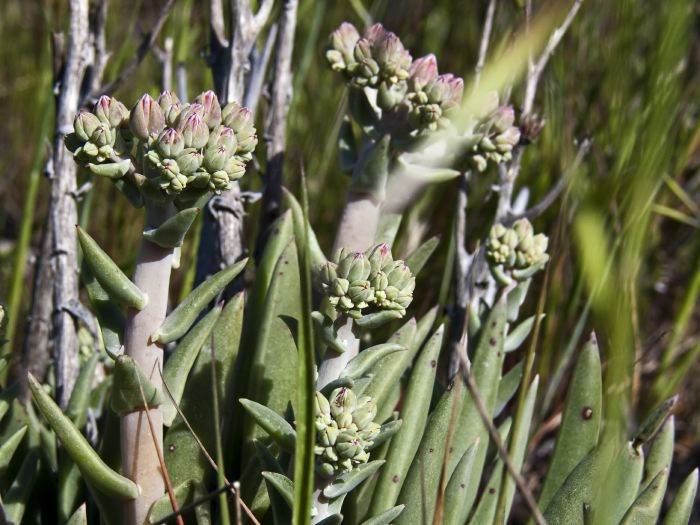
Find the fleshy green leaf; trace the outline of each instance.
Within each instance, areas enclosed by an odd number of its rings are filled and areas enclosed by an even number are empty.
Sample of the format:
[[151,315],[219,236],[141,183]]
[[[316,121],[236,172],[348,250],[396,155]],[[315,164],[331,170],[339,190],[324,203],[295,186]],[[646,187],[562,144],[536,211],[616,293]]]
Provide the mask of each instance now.
[[17,448],[22,441],[27,431],[27,425],[23,425],[6,440],[0,447],[0,478],[3,478],[7,468]]
[[386,462],[383,460],[375,460],[358,466],[349,471],[344,473],[339,476],[323,489],[323,494],[326,498],[333,499],[348,493],[373,474]]
[[153,243],[165,248],[173,248],[182,246],[185,237],[187,233],[200,211],[200,208],[187,208],[178,212],[173,216],[166,220],[156,228],[147,230],[143,232],[143,237]]
[[122,161],[99,164],[89,163],[87,166],[91,173],[98,176],[102,176],[111,179],[119,179],[126,174],[131,166],[131,161],[127,159]]
[[291,510],[294,500],[294,483],[288,478],[282,474],[274,472],[262,472],[262,475],[270,486],[282,497]]
[[66,523],[66,525],[87,525],[86,503],[83,503],[72,515]]
[[149,408],[161,405],[163,400],[160,390],[155,387],[134,360],[129,355],[120,355],[115,362],[114,373],[114,381],[110,406],[117,414],[121,415],[138,410],[145,409],[144,398]]
[[161,325],[151,337],[152,341],[158,341],[164,344],[175,340],[181,337],[187,332],[203,309],[243,270],[247,263],[247,258],[240,261],[217,273],[205,281],[192,291],[166,318]]
[[434,236],[426,241],[413,251],[405,260],[406,265],[409,267],[414,276],[418,275],[439,244],[440,240],[439,236]]
[[551,498],[573,470],[596,445],[601,424],[602,406],[602,382],[600,358],[596,339],[593,333],[580,355],[570,383],[562,417],[562,422],[557,435],[557,441],[541,492],[539,502],[540,508],[547,509]]
[[362,525],[389,525],[400,515],[404,508],[404,505],[398,505],[387,510],[363,522]]
[[179,343],[166,362],[164,368],[163,379],[168,388],[169,395],[164,396],[163,410],[163,423],[167,426],[171,425],[177,414],[176,404],[180,404],[188,377],[201,349],[211,332],[222,311],[223,305],[219,304],[214,307]]
[[256,423],[266,431],[283,450],[290,453],[294,451],[296,436],[294,429],[283,417],[265,406],[253,401],[241,398],[240,402],[248,413],[252,416]]
[[401,410],[401,417],[404,422],[403,429],[393,439],[387,455],[387,463],[380,473],[369,511],[371,515],[378,514],[394,506],[409,468],[420,443],[427,420],[437,368],[437,361],[442,345],[445,327],[441,325],[428,341],[419,355],[413,368],[409,381],[403,406]]
[[366,349],[360,352],[356,357],[349,361],[346,367],[341,373],[341,377],[349,377],[356,379],[361,377],[374,368],[377,363],[384,358],[393,353],[406,350],[406,347],[395,343],[384,343]]
[[619,525],[656,525],[666,488],[668,476],[668,469],[664,468],[657,474],[642,493],[637,498],[625,514]]
[[120,500],[129,500],[138,497],[138,488],[134,482],[116,472],[107,466],[81,433],[43,389],[33,375],[28,374],[28,383],[35,401],[37,405],[67,452],[79,467],[86,481],[104,493]]
[[24,459],[16,478],[14,480],[4,496],[4,500],[2,503],[2,511],[7,524],[10,525],[20,525],[29,501],[33,487],[37,479],[40,465],[38,452],[33,449]]
[[697,493],[698,481],[698,470],[696,467],[685,480],[679,489],[663,522],[663,525],[688,525],[694,506]]
[[[537,318],[537,316],[532,316],[519,324],[512,330],[510,330],[506,338],[504,347],[504,351],[508,353],[517,350],[529,335],[531,332]],[[541,317],[544,318],[544,313]]]
[[83,251],[84,259],[90,267],[97,281],[113,300],[140,310],[144,308],[148,301],[148,297],[126,276],[108,254],[101,249],[95,240],[80,227],[76,225],[78,239]]

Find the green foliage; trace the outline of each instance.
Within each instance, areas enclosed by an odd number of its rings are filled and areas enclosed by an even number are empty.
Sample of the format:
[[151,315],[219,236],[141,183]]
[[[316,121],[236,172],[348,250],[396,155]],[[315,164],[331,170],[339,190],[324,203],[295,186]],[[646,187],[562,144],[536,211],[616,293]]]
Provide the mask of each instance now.
[[[670,171],[672,154],[661,146],[670,130],[671,99],[680,88],[673,69],[685,58],[688,2],[673,0],[661,13],[658,30],[662,38],[638,99],[626,79],[605,79],[601,89],[641,106],[630,123],[624,107],[604,93],[593,100],[611,106],[600,165],[615,157],[603,187],[569,195],[575,233],[563,231],[571,216],[561,214],[562,230],[544,235],[514,209],[494,215],[485,193],[494,187],[501,197],[507,174],[519,170],[522,150],[543,130],[534,115],[519,115],[496,94],[480,96],[503,68],[518,97],[520,65],[501,58],[467,94],[461,77],[439,72],[433,54],[415,59],[397,35],[373,24],[363,35],[348,22],[333,32],[325,58],[347,84],[347,102],[338,106],[337,137],[322,126],[305,133],[327,148],[337,140],[342,169],[351,174],[348,202],[370,202],[378,216],[354,218],[373,242],[327,256],[329,221],[341,215],[333,184],[323,183],[324,165],[334,154],[312,155],[311,192],[329,191],[310,208],[304,179],[301,202],[283,188],[283,207],[254,256],[221,269],[175,303],[168,299],[172,250],[192,251],[187,234],[210,197],[226,191],[261,160],[252,112],[234,102],[222,106],[211,90],[185,104],[168,90],[155,100],[145,93],[130,111],[114,97],[101,96],[91,112],[80,111],[65,142],[86,177],[111,186],[147,212],[141,252],[166,261],[169,273],[137,286],[137,276],[154,261],[137,257],[134,281],[82,227],[76,229],[84,260],[81,275],[93,312],[77,319],[91,331],[69,403],[61,409],[53,399],[64,385],[44,386],[29,373],[28,386],[42,419],[8,387],[0,393],[0,467],[3,510],[8,523],[39,523],[43,515],[32,506],[49,491],[55,491],[58,523],[114,522],[142,493],[117,459],[130,438],[116,430],[118,418],[142,413],[142,426],[163,422],[163,439],[151,439],[173,491],[148,502],[148,520],[155,523],[184,506],[184,523],[229,523],[243,508],[263,523],[478,524],[511,519],[517,488],[500,454],[508,453],[512,469],[523,471],[543,421],[559,412],[559,387],[590,318],[602,328],[601,349],[594,335],[583,345],[568,381],[553,452],[535,496],[548,524],[620,523],[624,524],[689,523],[697,490],[697,470],[691,473],[665,509],[675,439],[674,398],[662,403],[670,387],[657,377],[636,432],[627,435],[633,347],[631,298],[640,285],[639,270],[659,246],[642,235],[652,229],[651,206],[661,191],[651,175]],[[525,164],[545,173],[568,154],[553,136],[576,124],[559,122],[558,95],[548,92],[544,114],[551,122]],[[456,177],[467,171],[469,233],[444,218]],[[689,286],[662,369],[686,371],[690,365],[677,354],[696,290]],[[577,294],[565,297],[561,252],[569,243],[578,246]],[[181,60],[195,44],[179,10],[177,54]],[[427,25],[444,27],[451,2],[437,2]],[[614,242],[597,201],[617,210],[609,222],[625,236]],[[602,193],[619,194],[632,171],[638,171],[641,182],[616,202]],[[537,196],[546,185],[525,172],[519,181]],[[391,199],[419,179],[408,208]],[[457,37],[434,29],[426,40],[445,45]],[[147,371],[144,358],[165,349],[165,360]],[[537,50],[545,30],[517,43]],[[497,426],[506,450],[496,451],[491,435]],[[618,13],[637,19],[627,1]],[[476,393],[462,382],[466,373],[473,377]],[[555,60],[554,79],[561,78],[562,63]],[[590,305],[579,309],[580,294],[586,294]],[[127,249],[112,252],[132,263]],[[240,293],[226,301],[232,282]],[[538,397],[539,383],[546,385],[543,404]],[[304,9],[326,10],[303,1]]]

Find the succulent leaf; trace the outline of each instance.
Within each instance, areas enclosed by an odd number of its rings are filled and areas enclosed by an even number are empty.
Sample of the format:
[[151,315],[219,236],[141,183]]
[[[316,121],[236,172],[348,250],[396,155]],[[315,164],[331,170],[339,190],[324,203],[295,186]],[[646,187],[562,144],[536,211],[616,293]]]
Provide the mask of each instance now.
[[223,307],[221,304],[214,307],[202,320],[197,323],[179,343],[176,348],[167,360],[164,367],[163,380],[170,394],[165,396],[162,409],[163,415],[163,421],[166,426],[170,426],[177,415],[176,405],[180,403],[184,392],[187,379],[203,345],[204,345],[221,313]]
[[419,274],[422,269],[432,255],[439,244],[440,239],[437,235],[429,239],[422,244],[409,255],[405,259],[406,264],[411,270],[414,276]]
[[150,336],[152,340],[165,344],[182,337],[190,328],[203,308],[219,294],[245,267],[248,260],[244,259],[220,271],[205,281],[196,288],[169,314],[155,333]]
[[148,301],[148,297],[126,276],[106,252],[101,249],[95,240],[80,227],[76,225],[79,242],[82,248],[85,260],[90,267],[95,278],[112,299],[124,304],[140,310],[144,308]]
[[288,478],[282,474],[275,472],[267,472],[263,471],[262,474],[266,481],[285,501],[290,509],[292,508],[294,500],[294,483]]
[[337,498],[346,494],[352,490],[378,470],[385,462],[384,460],[375,460],[359,466],[350,471],[344,473],[339,476],[330,484],[324,488],[323,492],[324,496],[330,499]]
[[404,508],[404,505],[398,505],[387,510],[369,519],[362,522],[362,525],[389,525],[400,515]]
[[679,489],[668,512],[664,518],[663,525],[688,525],[694,506],[697,493],[698,481],[698,470],[696,467],[685,480]]
[[296,436],[293,427],[282,417],[272,410],[265,406],[254,401],[246,399],[241,399],[240,402],[248,413],[252,416],[256,423],[284,450],[290,453],[294,451]]
[[478,473],[473,471],[473,466],[476,453],[480,444],[478,439],[467,449],[449,480],[445,493],[443,525],[462,525],[466,522],[470,508],[463,504],[465,501],[464,495],[469,483],[470,478]]
[[137,363],[130,356],[123,354],[116,359],[114,370],[114,380],[110,405],[113,411],[120,415],[131,412],[161,405],[163,401],[163,397],[160,391],[151,382]]
[[378,514],[394,506],[411,463],[418,448],[427,421],[431,397],[437,369],[437,361],[442,345],[444,334],[444,325],[441,325],[427,342],[415,362],[409,381],[401,413],[404,428],[393,438],[387,457],[387,462],[379,476],[370,508],[370,515]]
[[358,379],[374,368],[374,365],[387,356],[400,351],[405,351],[407,347],[394,343],[384,343],[361,351],[356,357],[352,359],[341,373],[341,377],[350,377],[353,379]]
[[4,477],[8,466],[13,457],[15,452],[22,441],[27,431],[28,427],[27,425],[23,425],[4,442],[0,446],[0,477]]
[[198,208],[187,208],[180,211],[168,219],[156,228],[147,230],[143,234],[144,238],[164,248],[173,248],[181,246],[188,231],[200,211]]
[[122,476],[106,465],[81,433],[70,420],[62,413],[60,409],[31,374],[28,374],[28,384],[37,405],[67,452],[78,466],[87,482],[106,494],[120,500],[127,500],[136,498],[138,494],[138,487],[130,480]]

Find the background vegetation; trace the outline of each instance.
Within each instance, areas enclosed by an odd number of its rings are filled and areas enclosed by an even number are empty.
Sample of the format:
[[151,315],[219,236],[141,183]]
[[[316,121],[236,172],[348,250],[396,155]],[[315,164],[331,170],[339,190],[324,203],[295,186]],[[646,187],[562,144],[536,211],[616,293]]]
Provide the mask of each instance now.
[[[582,338],[595,326],[606,363],[606,408],[618,410],[630,424],[676,390],[680,391],[676,423],[678,442],[670,486],[685,478],[700,459],[700,383],[694,379],[700,371],[700,329],[696,305],[700,287],[700,177],[698,171],[700,137],[698,5],[691,0],[668,0],[662,4],[648,0],[586,1],[544,74],[534,108],[547,121],[535,147],[527,148],[517,188],[528,187],[531,202],[536,202],[566,173],[568,184],[563,196],[536,221],[536,229],[550,235],[552,259],[545,274],[537,280],[539,305],[546,317],[533,341],[537,352],[536,368],[542,379],[543,419],[537,428],[528,470],[538,475],[538,458],[546,454],[571,362]],[[307,171],[311,220],[322,246],[329,251],[348,179],[338,170],[336,139],[344,93],[340,79],[328,69],[322,51],[328,33],[346,18],[359,26],[374,19],[399,34],[415,56],[436,51],[441,68],[469,78],[473,73],[487,1],[465,2],[458,0],[349,1],[301,0],[299,10],[292,105],[289,120],[285,184],[296,189],[300,165]],[[39,244],[49,190],[43,171],[53,118],[51,32],[66,27],[66,2],[3,0],[0,13],[0,115],[0,301],[10,305],[11,322],[16,322],[13,347],[20,349],[31,294],[32,256]],[[123,268],[133,263],[119,254],[134,254],[139,232],[133,211],[107,181],[99,180],[80,202],[80,220]],[[213,85],[203,54],[208,39],[204,2],[179,0],[162,34],[173,38],[175,62],[184,67],[190,97]],[[432,186],[419,196],[401,230],[397,250],[405,255],[431,234],[450,239],[457,180]],[[131,56],[159,7],[156,2],[111,0],[109,9],[108,48],[115,51],[104,78],[110,79]],[[129,102],[146,90],[156,96],[162,84],[160,62],[150,53],[134,76],[114,95]],[[517,1],[501,0],[495,16],[495,48],[513,39],[524,18]],[[495,172],[479,175],[469,199],[480,209],[496,205],[490,188],[496,181]],[[418,296],[417,309],[430,307],[438,297],[443,275],[425,274],[417,289],[436,291]],[[484,236],[488,221],[473,213],[469,215],[469,239],[474,243]],[[192,274],[186,267],[174,276],[179,295],[190,289]],[[248,191],[260,190],[263,165],[245,178]],[[590,138],[593,146],[579,165],[575,162],[579,143]],[[193,235],[185,244],[183,262],[192,265],[196,239]],[[254,203],[248,205],[249,225],[256,226],[258,209]],[[29,255],[24,265],[20,238],[29,235]],[[449,241],[439,247],[440,265],[449,259]],[[522,87],[516,85],[511,97],[517,109]]]

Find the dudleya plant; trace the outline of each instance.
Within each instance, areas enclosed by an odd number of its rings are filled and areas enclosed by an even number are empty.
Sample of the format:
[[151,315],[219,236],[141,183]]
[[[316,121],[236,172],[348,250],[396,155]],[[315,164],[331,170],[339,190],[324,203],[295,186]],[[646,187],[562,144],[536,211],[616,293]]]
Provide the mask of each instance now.
[[[81,112],[65,142],[78,164],[95,175],[109,177],[134,205],[146,208],[146,226],[132,281],[82,228],[77,232],[85,263],[81,273],[96,321],[96,351],[84,362],[67,408],[57,407],[48,388],[30,375],[28,383],[43,420],[29,407],[0,401],[0,473],[8,472],[13,481],[2,499],[7,521],[21,524],[40,462],[58,476],[58,523],[87,523],[78,506],[90,495],[103,523],[163,523],[184,513],[184,523],[230,523],[229,514],[242,508],[251,522],[286,523],[310,523],[416,524],[440,515],[446,525],[505,523],[514,505],[515,487],[500,456],[493,452],[485,422],[504,421],[499,431],[511,454],[511,467],[521,471],[531,439],[539,379],[522,380],[522,367],[506,368],[505,354],[517,355],[538,320],[520,315],[529,285],[548,261],[547,239],[525,219],[493,226],[482,250],[494,277],[493,296],[485,295],[470,315],[464,335],[466,357],[481,405],[457,377],[441,377],[438,364],[447,342],[442,303],[417,318],[413,298],[429,297],[429,290],[416,289],[416,278],[439,244],[432,238],[401,259],[396,235],[380,205],[391,168],[422,139],[448,129],[467,146],[455,155],[477,169],[507,161],[520,136],[512,109],[492,98],[466,126],[452,120],[459,110],[464,83],[451,74],[439,74],[433,54],[414,60],[396,35],[375,24],[363,35],[345,23],[332,34],[327,60],[350,84],[350,112],[363,133],[363,150],[351,161],[353,176],[331,260],[326,260],[302,207],[289,192],[285,195],[287,210],[275,223],[255,267],[253,283],[226,303],[214,300],[247,264],[245,260],[222,270],[198,286],[168,313],[168,290],[174,251],[181,246],[201,204],[242,176],[257,144],[252,112],[233,102],[222,107],[211,91],[186,104],[167,91],[156,100],[145,94],[130,111],[114,98],[101,97],[92,112]],[[592,334],[577,360],[538,505],[549,524],[618,523],[653,523],[660,514],[673,454],[673,400],[658,409],[625,444],[604,435],[601,366],[597,340]],[[665,518],[669,525],[688,523],[697,487],[697,469],[680,489]],[[321,293],[312,297],[307,275]],[[513,400],[519,388],[524,392],[515,410]],[[510,426],[507,410],[522,423]],[[346,151],[357,141],[351,132]],[[316,334],[306,333],[313,318]],[[304,500],[302,486],[314,493]],[[236,491],[236,500],[221,493]]]
[[211,192],[218,194],[228,189],[231,182],[238,180],[244,175],[246,166],[257,143],[257,138],[250,111],[234,101],[222,109],[213,91],[202,92],[191,104],[182,104],[174,93],[166,91],[159,96],[157,101],[147,94],[140,98],[129,113],[122,103],[111,97],[103,96],[98,99],[92,113],[84,111],[77,115],[74,122],[74,131],[66,136],[66,145],[72,151],[77,162],[90,170],[93,174],[118,179],[130,175],[123,184],[136,185],[144,196],[161,203],[172,202],[180,208],[193,206],[206,200]]

